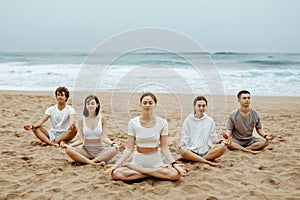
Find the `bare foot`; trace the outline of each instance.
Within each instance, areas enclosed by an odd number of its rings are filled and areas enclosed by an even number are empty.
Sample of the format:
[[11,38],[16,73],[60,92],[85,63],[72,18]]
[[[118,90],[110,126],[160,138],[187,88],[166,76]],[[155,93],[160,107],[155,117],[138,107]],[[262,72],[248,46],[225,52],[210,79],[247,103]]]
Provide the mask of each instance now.
[[56,142],[52,142],[48,144],[51,146],[58,147],[60,146],[60,144]]
[[250,150],[250,154],[251,153],[255,155],[260,153],[260,151],[256,151]]
[[211,165],[209,166],[216,167],[221,167],[221,165],[219,163],[211,162],[207,164]]
[[67,146],[63,140],[61,143],[60,141],[60,147],[64,148],[68,147]]
[[115,168],[114,170],[113,165],[109,164],[111,165],[107,165],[103,166],[103,170],[102,168],[101,173],[109,175],[113,175],[111,174],[118,168]]
[[187,176],[188,174],[188,172],[187,172],[185,164],[181,164],[183,163],[179,164],[176,164],[182,169],[180,170],[176,168],[176,170],[180,172],[182,175],[183,176]]

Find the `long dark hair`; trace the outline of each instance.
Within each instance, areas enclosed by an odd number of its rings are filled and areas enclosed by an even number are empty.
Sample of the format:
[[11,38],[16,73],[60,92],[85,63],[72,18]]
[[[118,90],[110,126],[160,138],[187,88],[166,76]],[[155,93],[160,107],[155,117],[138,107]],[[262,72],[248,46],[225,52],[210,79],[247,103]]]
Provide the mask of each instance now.
[[100,110],[100,102],[97,96],[93,95],[90,95],[85,98],[84,107],[83,115],[86,117],[88,117],[89,113],[88,109],[87,111],[86,103],[91,100],[94,99],[96,101],[97,105],[99,105],[96,109],[95,112],[96,117],[99,113]]

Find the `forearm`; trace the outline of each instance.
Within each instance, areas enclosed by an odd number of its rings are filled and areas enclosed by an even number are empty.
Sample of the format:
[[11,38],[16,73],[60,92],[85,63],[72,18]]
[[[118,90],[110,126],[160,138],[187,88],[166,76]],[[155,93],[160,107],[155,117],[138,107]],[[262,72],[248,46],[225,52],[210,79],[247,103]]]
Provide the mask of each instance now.
[[210,148],[215,144],[219,143],[220,141],[218,138],[218,134],[217,136],[216,132],[212,132],[214,133],[210,134],[210,136],[208,140],[209,140],[208,145]]
[[227,131],[223,131],[222,135],[224,139],[231,139],[232,137],[232,130],[225,130]]
[[188,133],[187,135],[187,131],[183,131],[181,134],[180,141],[179,142],[179,146],[185,146],[189,143],[190,139],[190,137]]
[[132,152],[132,150],[128,149],[126,149],[124,150],[122,155],[119,159],[115,164],[113,167],[113,169],[115,169],[119,167],[121,165],[122,165],[125,160],[128,159],[129,155],[130,156]]
[[230,139],[232,136],[232,130],[228,130],[230,131],[227,131],[227,134]]
[[69,120],[70,126],[75,125],[76,121],[75,115],[70,115]]
[[168,147],[166,146],[162,148],[161,147],[161,152],[166,159],[171,163],[175,161],[175,160],[170,151]]
[[31,124],[32,128],[36,128],[42,126],[45,122],[45,120],[43,119],[41,119],[36,122]]
[[258,134],[262,137],[265,137],[267,135],[265,131],[262,129],[258,129],[256,130]]
[[111,141],[108,137],[103,134],[102,139],[102,140],[105,144],[112,145],[114,142]]
[[179,148],[182,146],[186,146],[187,144],[187,140],[185,140],[181,139],[179,142],[179,146],[178,144]]
[[70,146],[75,147],[81,145],[83,142],[79,140],[75,141],[75,142],[70,144]]

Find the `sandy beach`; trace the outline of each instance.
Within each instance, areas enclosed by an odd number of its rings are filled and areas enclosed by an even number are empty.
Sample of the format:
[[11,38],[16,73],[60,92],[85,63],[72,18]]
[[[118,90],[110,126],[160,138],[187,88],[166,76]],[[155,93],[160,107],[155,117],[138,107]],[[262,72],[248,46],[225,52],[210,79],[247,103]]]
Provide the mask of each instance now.
[[[120,199],[125,200],[130,199],[171,199],[175,200],[216,199],[300,199],[300,139],[299,135],[300,125],[300,97],[274,97],[252,96],[252,106],[260,113],[263,126],[268,133],[272,133],[276,136],[269,146],[260,153],[255,155],[238,151],[228,151],[220,158],[216,160],[223,167],[215,168],[199,163],[186,163],[188,175],[175,182],[161,180],[150,178],[134,183],[127,183],[120,181],[114,181],[107,175],[102,173],[102,167],[96,167],[88,165],[75,166],[63,149],[44,145],[41,141],[36,138],[32,132],[28,132],[23,129],[23,125],[34,122],[41,118],[46,108],[56,103],[53,92],[33,92],[1,91],[0,104],[1,111],[0,126],[1,137],[0,178],[0,199]],[[107,136],[115,142],[126,142],[126,130],[128,119],[141,113],[138,103],[139,94],[133,95],[123,94],[97,93],[101,100],[103,115],[108,119]],[[183,117],[192,111],[192,101],[195,96],[181,95],[181,99],[185,99],[185,105],[180,108],[177,96],[162,94],[158,94],[159,104],[157,112],[168,120],[170,133],[169,142],[171,151],[175,157],[179,158],[172,143],[181,129]],[[228,113],[238,107],[235,96],[227,96],[224,103],[226,116],[213,112],[219,134],[223,127]],[[82,102],[77,101],[73,105],[76,109],[78,118],[82,115]],[[211,111],[210,106],[214,106],[214,110],[223,109],[222,105],[211,105],[209,100],[208,115]],[[119,153],[112,163],[122,154]],[[116,101],[124,97],[124,101]],[[47,129],[51,123],[47,122]],[[72,99],[68,102],[72,104]]]

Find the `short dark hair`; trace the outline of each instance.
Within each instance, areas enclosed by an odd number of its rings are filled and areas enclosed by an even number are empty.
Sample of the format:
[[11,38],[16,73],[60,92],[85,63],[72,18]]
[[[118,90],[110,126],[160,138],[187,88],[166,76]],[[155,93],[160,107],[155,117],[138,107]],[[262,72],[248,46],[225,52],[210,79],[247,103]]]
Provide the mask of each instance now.
[[65,87],[58,87],[55,91],[55,96],[56,98],[58,94],[60,94],[64,93],[66,98],[66,102],[67,101],[69,97],[69,93],[70,94],[68,89]]
[[140,98],[140,103],[141,103],[144,97],[149,96],[154,100],[155,104],[157,103],[157,98],[154,94],[150,92],[147,92],[143,94]]
[[83,115],[86,117],[90,116],[89,115],[89,111],[87,110],[86,103],[91,100],[94,99],[99,106],[97,107],[95,111],[95,115],[98,116],[100,109],[100,102],[97,96],[93,95],[90,95],[86,97],[84,103],[84,108]]
[[237,95],[238,99],[240,99],[241,95],[244,94],[249,94],[250,96],[250,92],[246,90],[242,90],[240,91],[239,91]]
[[193,105],[195,106],[197,102],[197,101],[204,100],[207,106],[208,102],[207,104],[207,99],[203,96],[197,96],[194,100]]

